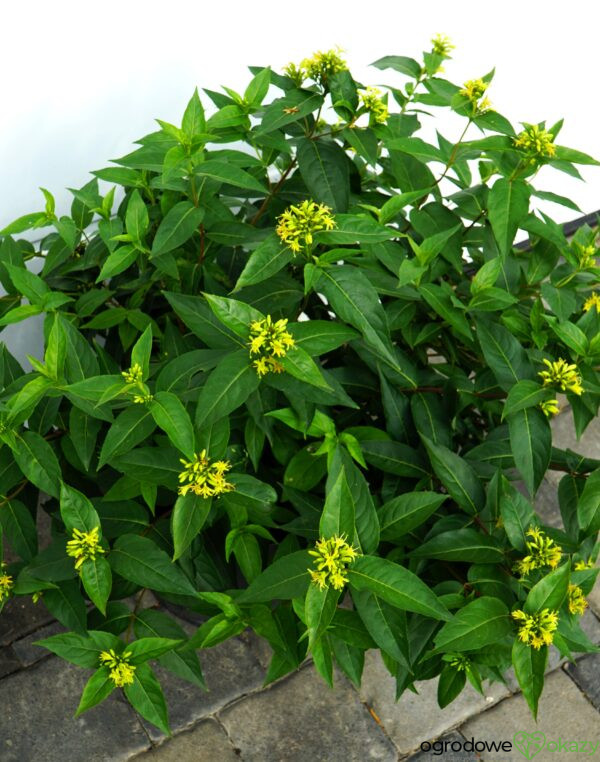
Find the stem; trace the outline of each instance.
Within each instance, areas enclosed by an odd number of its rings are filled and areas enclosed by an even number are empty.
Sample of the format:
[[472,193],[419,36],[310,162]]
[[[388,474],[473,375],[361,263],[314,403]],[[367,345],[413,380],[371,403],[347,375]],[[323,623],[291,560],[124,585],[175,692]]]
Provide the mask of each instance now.
[[279,180],[268,195],[264,199],[262,204],[255,215],[250,221],[249,225],[255,225],[265,212],[274,197],[296,164],[296,159],[294,158],[286,169],[282,174]]
[[455,161],[459,146],[460,146],[466,134],[466,133],[472,122],[472,117],[469,117],[467,124],[459,138],[458,142],[454,146],[452,152],[444,169],[442,174],[436,182],[436,186],[445,178],[450,168]]

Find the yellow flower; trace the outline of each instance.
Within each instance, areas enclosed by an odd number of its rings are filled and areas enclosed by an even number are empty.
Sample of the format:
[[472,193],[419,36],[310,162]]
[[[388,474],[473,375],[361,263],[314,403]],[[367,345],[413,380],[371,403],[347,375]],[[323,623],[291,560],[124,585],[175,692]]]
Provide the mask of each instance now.
[[133,399],[134,404],[145,404],[151,402],[154,398],[153,394],[147,393],[142,394],[134,394]]
[[538,374],[543,380],[544,387],[555,384],[563,391],[569,391],[577,395],[581,395],[584,391],[581,382],[581,378],[578,372],[576,364],[569,364],[563,359],[559,358],[559,360],[552,362],[547,359],[542,360],[549,370],[541,371]]
[[553,634],[558,625],[558,613],[545,608],[540,612],[536,614],[530,615],[521,610],[516,610],[512,612],[512,616],[518,624],[518,637],[520,641],[538,650],[544,645],[550,645],[553,640]]
[[184,496],[190,491],[198,496],[205,498],[213,497],[234,490],[234,485],[226,481],[224,474],[232,467],[228,461],[216,461],[212,464],[203,449],[200,453],[196,453],[192,461],[179,460],[184,465],[184,469],[179,475],[179,482],[188,482],[181,485],[178,490],[178,494]]
[[340,55],[342,49],[338,48],[327,51],[318,51],[314,53],[312,57],[303,59],[300,64],[300,68],[303,72],[305,77],[312,79],[321,84],[325,84],[330,76],[337,73],[348,69],[347,63]]
[[301,248],[311,246],[314,233],[325,230],[331,230],[336,224],[330,208],[323,204],[318,204],[311,200],[305,200],[298,206],[293,205],[289,207],[278,217],[277,234],[282,241],[287,244],[294,253],[300,252]]
[[551,417],[556,415],[560,412],[560,408],[556,399],[549,400],[545,400],[538,404],[540,408],[546,417]]
[[259,355],[252,363],[258,375],[262,377],[270,372],[281,373],[285,368],[275,359],[285,357],[288,351],[295,347],[295,341],[287,329],[287,319],[281,319],[274,322],[269,314],[264,320],[252,322],[249,327],[250,333],[249,340],[250,356]]
[[586,269],[589,267],[594,267],[596,263],[597,248],[593,245],[584,246],[577,243],[575,246],[575,252],[578,259],[578,268],[581,270]]
[[455,49],[455,46],[451,43],[450,38],[446,35],[438,34],[430,40],[431,41],[433,48],[432,52],[438,55],[442,56],[447,57],[451,50]]
[[95,560],[97,554],[105,554],[104,550],[99,544],[99,527],[95,526],[90,532],[84,532],[78,529],[73,529],[72,535],[72,539],[67,542],[66,551],[68,555],[76,558],[75,565],[76,570],[80,569],[84,561],[89,559]]
[[358,556],[357,550],[347,543],[344,535],[340,536],[335,535],[327,539],[322,538],[317,541],[314,550],[310,550],[309,554],[315,557],[313,563],[317,569],[307,569],[312,579],[322,591],[330,585],[337,590],[342,590],[348,579],[346,574],[347,568]]
[[[305,78],[305,74],[301,67],[296,65],[295,63],[288,63],[284,68],[284,73],[289,77],[295,82],[297,86],[301,85]],[[284,111],[288,111],[285,108]]]
[[136,363],[127,370],[122,372],[121,374],[126,382],[130,384],[138,383],[142,381],[143,374],[142,367],[137,363]]
[[385,123],[389,114],[387,106],[383,99],[381,97],[381,91],[375,87],[368,86],[365,91],[359,91],[359,96],[365,109],[369,112],[376,123]]
[[458,671],[465,671],[470,664],[470,659],[463,654],[452,654],[448,661],[450,665]]
[[3,570],[6,566],[3,562],[0,566],[0,605],[7,599],[8,599],[14,586],[14,582],[12,576],[5,573]]
[[108,651],[102,651],[99,657],[101,665],[109,667],[110,670],[109,675],[116,687],[121,687],[134,682],[135,665],[131,665],[128,660],[132,652],[125,652],[121,655],[117,655],[113,648]]
[[600,312],[600,293],[595,291],[585,300],[583,307],[583,311],[587,312],[595,306],[597,312]]
[[587,561],[581,560],[575,562],[574,567],[573,567],[575,571],[581,571],[594,568],[594,562],[591,558]]
[[536,527],[530,527],[525,534],[533,539],[526,541],[527,555],[515,564],[515,570],[523,576],[534,570],[548,566],[554,570],[560,561],[563,549]]
[[575,614],[582,615],[585,611],[588,605],[582,590],[579,586],[569,583],[567,597],[568,605],[568,609],[571,614]]
[[553,135],[542,127],[524,123],[525,128],[513,141],[514,146],[524,152],[531,163],[533,164],[546,158],[551,158],[555,155],[556,149]]
[[464,83],[463,87],[460,91],[460,94],[466,96],[471,102],[476,103],[485,93],[489,85],[481,79],[476,79],[474,80],[470,80]]

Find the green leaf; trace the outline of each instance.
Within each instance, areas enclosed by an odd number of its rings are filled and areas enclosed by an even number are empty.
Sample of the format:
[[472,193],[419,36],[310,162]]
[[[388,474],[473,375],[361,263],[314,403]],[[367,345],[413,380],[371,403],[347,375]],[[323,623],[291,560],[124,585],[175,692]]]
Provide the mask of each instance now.
[[150,374],[149,367],[152,350],[153,333],[151,324],[148,324],[139,338],[134,345],[131,352],[131,366],[138,364],[142,369],[142,379],[146,380]]
[[267,106],[257,134],[261,136],[279,129],[287,125],[302,119],[318,109],[323,103],[323,96],[315,92],[295,89],[283,97],[277,99]]
[[286,372],[304,382],[316,387],[330,391],[331,388],[321,373],[314,360],[301,347],[297,346],[290,349],[284,357],[278,358],[278,360]]
[[407,534],[425,522],[442,504],[448,496],[426,491],[406,493],[392,499],[379,508],[379,514],[382,540],[395,540]]
[[417,80],[421,74],[421,65],[415,60],[406,56],[389,55],[381,58],[369,65],[382,70],[390,68]]
[[600,469],[596,469],[587,477],[583,491],[577,503],[577,513],[579,528],[588,536],[595,535],[600,529]]
[[232,185],[238,188],[254,191],[260,195],[266,193],[266,187],[253,176],[244,170],[232,164],[215,160],[207,160],[198,165],[194,171],[197,176],[204,177],[208,177],[214,180]]
[[568,561],[561,566],[547,574],[532,587],[528,594],[523,608],[526,613],[531,614],[539,613],[544,609],[548,609],[552,611],[558,611],[562,605],[566,597],[570,580],[570,571],[571,563]]
[[298,142],[297,157],[299,170],[311,197],[317,202],[327,204],[335,213],[344,213],[348,209],[350,190],[349,184],[348,161],[346,154],[338,144],[321,139],[317,140],[303,138]]
[[498,323],[486,322],[479,319],[476,323],[477,337],[484,355],[486,362],[494,374],[499,385],[503,389],[508,391],[522,379],[532,378],[533,372],[530,362],[524,349],[516,338],[503,326]]
[[566,161],[579,164],[588,165],[600,165],[600,162],[587,154],[578,150],[569,148],[564,146],[556,146],[554,160]]
[[511,249],[519,225],[528,214],[530,194],[530,189],[526,182],[521,180],[509,180],[505,178],[498,178],[490,190],[488,201],[488,217],[501,254],[506,255]]
[[147,587],[158,592],[162,592],[180,595],[197,595],[194,587],[178,566],[172,563],[167,554],[156,546],[150,538],[127,534],[118,538],[109,556],[110,564],[114,571],[126,579],[142,587]]
[[309,639],[309,647],[311,650],[330,625],[336,610],[341,591],[336,590],[332,587],[328,587],[321,589],[315,584],[310,584],[306,594],[305,605],[305,610],[306,622]]
[[437,534],[419,545],[410,555],[417,558],[428,558],[449,561],[480,563],[502,563],[504,556],[503,551],[492,538],[473,528],[468,527],[460,529],[455,529]]
[[522,692],[532,713],[534,720],[537,719],[538,703],[543,690],[544,682],[544,676],[548,654],[548,646],[543,646],[539,649],[535,649],[515,638],[512,650],[512,663],[516,677]]
[[[368,590],[359,591],[353,588],[352,597],[354,604],[367,631],[377,646],[386,654],[407,668],[409,667],[409,647],[406,629],[406,616],[404,611],[389,605]],[[337,627],[332,632],[337,635]]]
[[187,139],[191,140],[195,137],[204,133],[206,127],[204,110],[198,92],[198,88],[195,88],[194,92],[186,107],[182,120],[181,127],[182,131]]
[[503,477],[502,484],[502,492],[499,505],[502,522],[508,538],[513,547],[525,555],[526,549],[526,533],[528,529],[536,525],[537,521],[532,505],[527,499]]
[[96,283],[101,282],[121,273],[128,269],[136,260],[140,251],[131,245],[125,244],[116,249],[107,257],[97,278]]
[[297,345],[307,352],[310,356],[325,354],[357,338],[359,334],[355,330],[337,322],[330,322],[323,320],[315,320],[311,320],[294,323],[288,323],[288,328],[295,340]]
[[76,529],[82,532],[90,532],[95,528],[100,527],[100,519],[95,509],[92,504],[85,495],[73,488],[63,483],[60,488],[60,509],[61,517],[69,534],[70,534]]
[[171,517],[171,529],[174,545],[174,551],[173,560],[177,560],[189,546],[201,530],[209,514],[212,502],[211,498],[204,498],[188,492],[185,496],[178,496]]
[[115,687],[114,683],[109,676],[109,671],[108,667],[104,666],[98,669],[89,679],[84,688],[75,716],[76,717],[96,705],[100,703],[110,695]]
[[549,390],[533,380],[525,379],[518,382],[511,388],[506,400],[502,415],[503,419],[518,411],[538,405],[542,401],[548,399],[551,395]]
[[277,599],[287,600],[304,596],[307,590],[310,580],[308,571],[312,560],[307,551],[301,550],[284,556],[276,560],[261,573],[236,599],[239,604],[270,602]]
[[245,402],[252,393],[258,388],[260,381],[259,377],[250,363],[250,359],[246,350],[239,350],[230,354],[223,359],[211,373],[202,389],[198,402],[195,424],[198,428],[213,423],[236,409]]
[[367,590],[373,593],[396,608],[417,613],[438,620],[446,621],[451,618],[449,613],[430,588],[414,574],[404,567],[391,561],[378,557],[365,555],[358,558],[347,571],[351,588],[358,591]]
[[542,411],[536,408],[526,408],[511,414],[508,418],[511,448],[517,467],[524,480],[530,495],[534,496],[549,466],[552,447],[552,434],[548,420]]
[[86,559],[81,566],[81,579],[85,590],[90,599],[100,611],[104,614],[106,613],[106,605],[111,592],[112,584],[112,579],[111,568],[107,560],[104,557],[100,556],[94,559]]
[[459,670],[447,663],[441,671],[438,683],[437,692],[437,698],[439,706],[443,709],[453,701],[462,691],[466,683],[466,670]]
[[85,637],[76,633],[69,632],[67,633],[60,633],[34,643],[37,646],[44,647],[69,662],[85,668],[98,668],[100,648],[89,637]]
[[204,209],[196,207],[189,201],[181,201],[171,208],[161,221],[152,244],[152,257],[157,257],[178,248],[191,238],[204,218]]
[[211,294],[203,294],[210,308],[218,320],[239,336],[244,341],[239,344],[247,345],[250,329],[250,322],[259,321],[264,318],[263,314],[247,303],[237,300],[218,296]]
[[258,72],[251,81],[247,87],[244,94],[244,101],[254,107],[259,107],[267,94],[269,87],[271,75],[271,70],[267,67]]
[[144,404],[133,404],[121,412],[108,431],[100,453],[98,465],[98,470],[110,460],[120,455],[128,452],[148,437],[155,430],[155,422],[150,408]]
[[[84,599],[80,591],[79,581],[71,580],[58,581],[55,588],[45,590],[43,600],[50,613],[67,629],[83,634],[86,630],[87,611]],[[38,571],[39,567],[32,570],[35,575]],[[73,559],[68,559],[71,564],[71,569]],[[56,575],[53,579],[58,579]]]
[[327,245],[342,244],[355,244],[359,243],[372,244],[389,240],[396,237],[396,231],[378,223],[370,216],[362,214],[336,214],[335,219],[336,226],[331,230],[317,232],[314,237],[315,242]]
[[282,243],[276,233],[272,233],[252,252],[238,279],[234,290],[237,291],[243,287],[262,282],[278,272],[294,259],[294,254],[287,244]]
[[168,436],[172,444],[190,459],[194,456],[195,449],[194,444],[194,433],[191,420],[185,408],[176,395],[170,392],[160,391],[155,394],[150,404],[150,411],[156,423]]
[[453,618],[444,625],[434,638],[434,643],[437,650],[446,652],[457,651],[476,651],[487,646],[496,644],[506,635],[512,633],[512,625],[507,607],[501,600],[487,596],[483,596],[472,601],[459,610]]
[[473,469],[466,460],[442,445],[434,443],[425,436],[421,435],[428,452],[434,472],[456,502],[466,513],[473,514],[478,513],[485,504],[485,493],[481,482]]
[[136,188],[131,194],[127,207],[125,220],[127,233],[135,243],[141,244],[146,233],[149,227],[149,221],[148,210],[139,192]]
[[3,530],[13,550],[25,561],[29,561],[38,553],[37,527],[31,513],[23,503],[17,500],[4,499],[4,503],[0,509],[0,530]]
[[140,638],[128,644],[126,648],[130,655],[129,660],[132,665],[139,665],[158,658],[167,652],[172,650],[182,645],[184,639],[177,639],[166,637],[149,636]]
[[39,488],[55,498],[59,498],[61,478],[61,470],[57,459],[51,446],[38,434],[32,431],[26,431],[21,434],[17,434],[11,447],[16,461],[26,478]]
[[344,468],[342,465],[334,483],[328,487],[324,506],[319,527],[319,533],[321,537],[346,536],[352,543],[355,530],[355,512],[354,499],[347,482]]
[[189,329],[209,347],[223,349],[230,349],[239,345],[239,341],[235,334],[224,325],[216,318],[203,297],[186,295],[164,292],[165,297],[177,315]]
[[384,472],[400,476],[421,478],[427,475],[427,469],[419,453],[407,445],[400,443],[381,439],[383,440],[361,441],[361,448],[367,462]]
[[163,693],[159,683],[151,669],[147,664],[141,664],[136,667],[134,675],[134,681],[124,687],[125,695],[132,707],[143,717],[167,735],[171,735],[169,724],[167,708]]

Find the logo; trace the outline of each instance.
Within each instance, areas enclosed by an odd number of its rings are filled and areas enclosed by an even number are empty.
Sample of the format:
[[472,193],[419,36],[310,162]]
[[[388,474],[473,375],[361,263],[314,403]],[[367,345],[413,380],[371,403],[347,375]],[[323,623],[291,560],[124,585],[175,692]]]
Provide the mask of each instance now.
[[532,760],[544,747],[546,740],[544,733],[540,732],[532,733],[528,733],[523,731],[519,731],[513,735],[513,742],[516,749],[528,760]]

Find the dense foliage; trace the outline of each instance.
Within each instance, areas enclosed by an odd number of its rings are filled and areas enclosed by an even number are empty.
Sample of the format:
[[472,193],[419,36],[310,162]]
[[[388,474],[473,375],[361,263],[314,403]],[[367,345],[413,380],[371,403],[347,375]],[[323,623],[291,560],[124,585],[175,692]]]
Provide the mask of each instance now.
[[[568,400],[579,434],[596,414],[600,403],[600,328],[596,233],[584,225],[569,242],[558,224],[535,208],[539,199],[578,209],[571,201],[532,185],[541,166],[579,176],[574,164],[598,164],[590,156],[556,144],[561,124],[513,126],[486,98],[492,74],[456,86],[440,75],[452,45],[439,36],[422,61],[391,55],[374,63],[391,80],[384,92],[355,82],[339,52],[320,53],[280,73],[256,67],[245,93],[205,91],[216,108],[208,119],[195,91],[178,126],[166,122],[74,194],[70,215],[57,217],[53,196],[44,189],[45,210],[18,219],[0,232],[1,326],[43,314],[46,350],[26,373],[3,344],[0,357],[0,525],[11,550],[0,572],[0,607],[14,596],[35,596],[70,632],[43,640],[43,645],[76,665],[94,670],[78,707],[82,712],[121,686],[134,708],[167,732],[167,709],[150,660],[203,688],[201,652],[251,627],[273,650],[267,683],[297,668],[308,654],[329,684],[335,665],[358,685],[366,650],[378,648],[401,693],[415,682],[440,675],[438,701],[445,707],[469,681],[480,690],[482,679],[500,679],[510,663],[535,714],[551,642],[565,655],[595,649],[578,624],[596,575],[596,539],[600,521],[600,463],[553,447],[550,420]],[[532,503],[547,469],[565,471],[558,492],[563,528],[542,525]],[[171,616],[143,605],[144,590],[206,617],[191,639]],[[465,121],[459,141],[437,134],[436,144],[417,136],[438,109],[450,109]],[[51,517],[52,541],[40,550],[38,526],[44,513]],[[38,227],[46,230],[36,245],[18,235]],[[514,246],[517,230],[529,237],[529,246]]]

